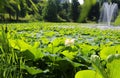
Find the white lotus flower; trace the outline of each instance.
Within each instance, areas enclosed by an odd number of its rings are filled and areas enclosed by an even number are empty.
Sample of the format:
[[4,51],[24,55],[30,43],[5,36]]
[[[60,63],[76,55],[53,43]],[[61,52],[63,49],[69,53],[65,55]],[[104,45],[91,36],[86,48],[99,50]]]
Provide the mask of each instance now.
[[75,39],[66,39],[65,42],[65,46],[70,46],[74,44]]

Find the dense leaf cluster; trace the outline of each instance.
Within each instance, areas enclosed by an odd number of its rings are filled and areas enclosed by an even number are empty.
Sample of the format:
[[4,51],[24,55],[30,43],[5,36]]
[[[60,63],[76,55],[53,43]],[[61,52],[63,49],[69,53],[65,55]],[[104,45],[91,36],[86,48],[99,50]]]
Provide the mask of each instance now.
[[[120,31],[118,30],[102,30],[94,28],[93,29],[89,28],[81,27],[79,24],[73,23],[32,23],[26,24],[22,23],[23,24],[8,24],[8,26],[7,31],[3,26],[0,30],[0,59],[1,57],[0,63],[1,67],[0,68],[0,77],[7,78],[7,77],[12,78],[20,78],[18,77],[25,78],[75,78],[73,77],[80,78],[87,78],[88,76],[91,78],[95,77],[98,78],[118,78],[119,76],[119,69],[120,45]],[[65,45],[66,40],[67,42],[68,40],[67,44],[70,40],[70,45]]]

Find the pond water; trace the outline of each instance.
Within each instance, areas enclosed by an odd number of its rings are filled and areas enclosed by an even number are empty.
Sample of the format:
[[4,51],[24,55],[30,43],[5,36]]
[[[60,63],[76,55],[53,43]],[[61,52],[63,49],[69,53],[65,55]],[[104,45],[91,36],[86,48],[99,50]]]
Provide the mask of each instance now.
[[83,27],[87,28],[85,27],[89,28],[93,28],[104,29],[111,29],[120,30],[120,26],[113,26],[111,25],[109,26],[105,24],[81,24],[77,26],[64,26],[66,25],[60,26],[50,26],[52,27],[65,28],[70,28],[81,27],[85,28]]
[[115,29],[120,30],[120,26],[111,26],[113,25],[109,26],[108,26],[104,24],[92,24],[94,25],[85,26],[83,27],[93,28],[106,29]]

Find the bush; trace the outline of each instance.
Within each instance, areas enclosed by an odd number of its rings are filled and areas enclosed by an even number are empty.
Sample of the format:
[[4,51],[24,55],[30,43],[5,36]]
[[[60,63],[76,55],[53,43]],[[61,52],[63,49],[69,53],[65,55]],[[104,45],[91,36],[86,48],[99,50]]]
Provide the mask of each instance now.
[[116,19],[114,23],[115,27],[116,26],[120,25],[120,14],[119,14]]

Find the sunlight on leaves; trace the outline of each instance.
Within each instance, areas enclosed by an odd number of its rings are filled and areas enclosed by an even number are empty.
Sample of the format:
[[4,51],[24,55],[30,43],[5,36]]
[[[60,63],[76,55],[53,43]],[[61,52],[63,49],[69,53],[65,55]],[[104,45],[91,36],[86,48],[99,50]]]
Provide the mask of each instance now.
[[77,72],[75,76],[75,78],[101,78],[103,77],[96,72],[92,70],[83,70],[78,72]]
[[115,45],[117,46],[104,47],[100,52],[100,56],[102,59],[106,59],[109,55],[113,54],[117,54],[118,53],[119,55],[120,51],[120,45]]
[[66,50],[67,51],[64,51],[60,54],[62,54],[68,58],[72,60],[74,59],[78,52],[70,52]]
[[109,75],[109,78],[119,78],[120,76],[120,71],[119,73],[120,69],[120,59],[113,59],[113,61],[108,63],[107,64],[107,71]]

